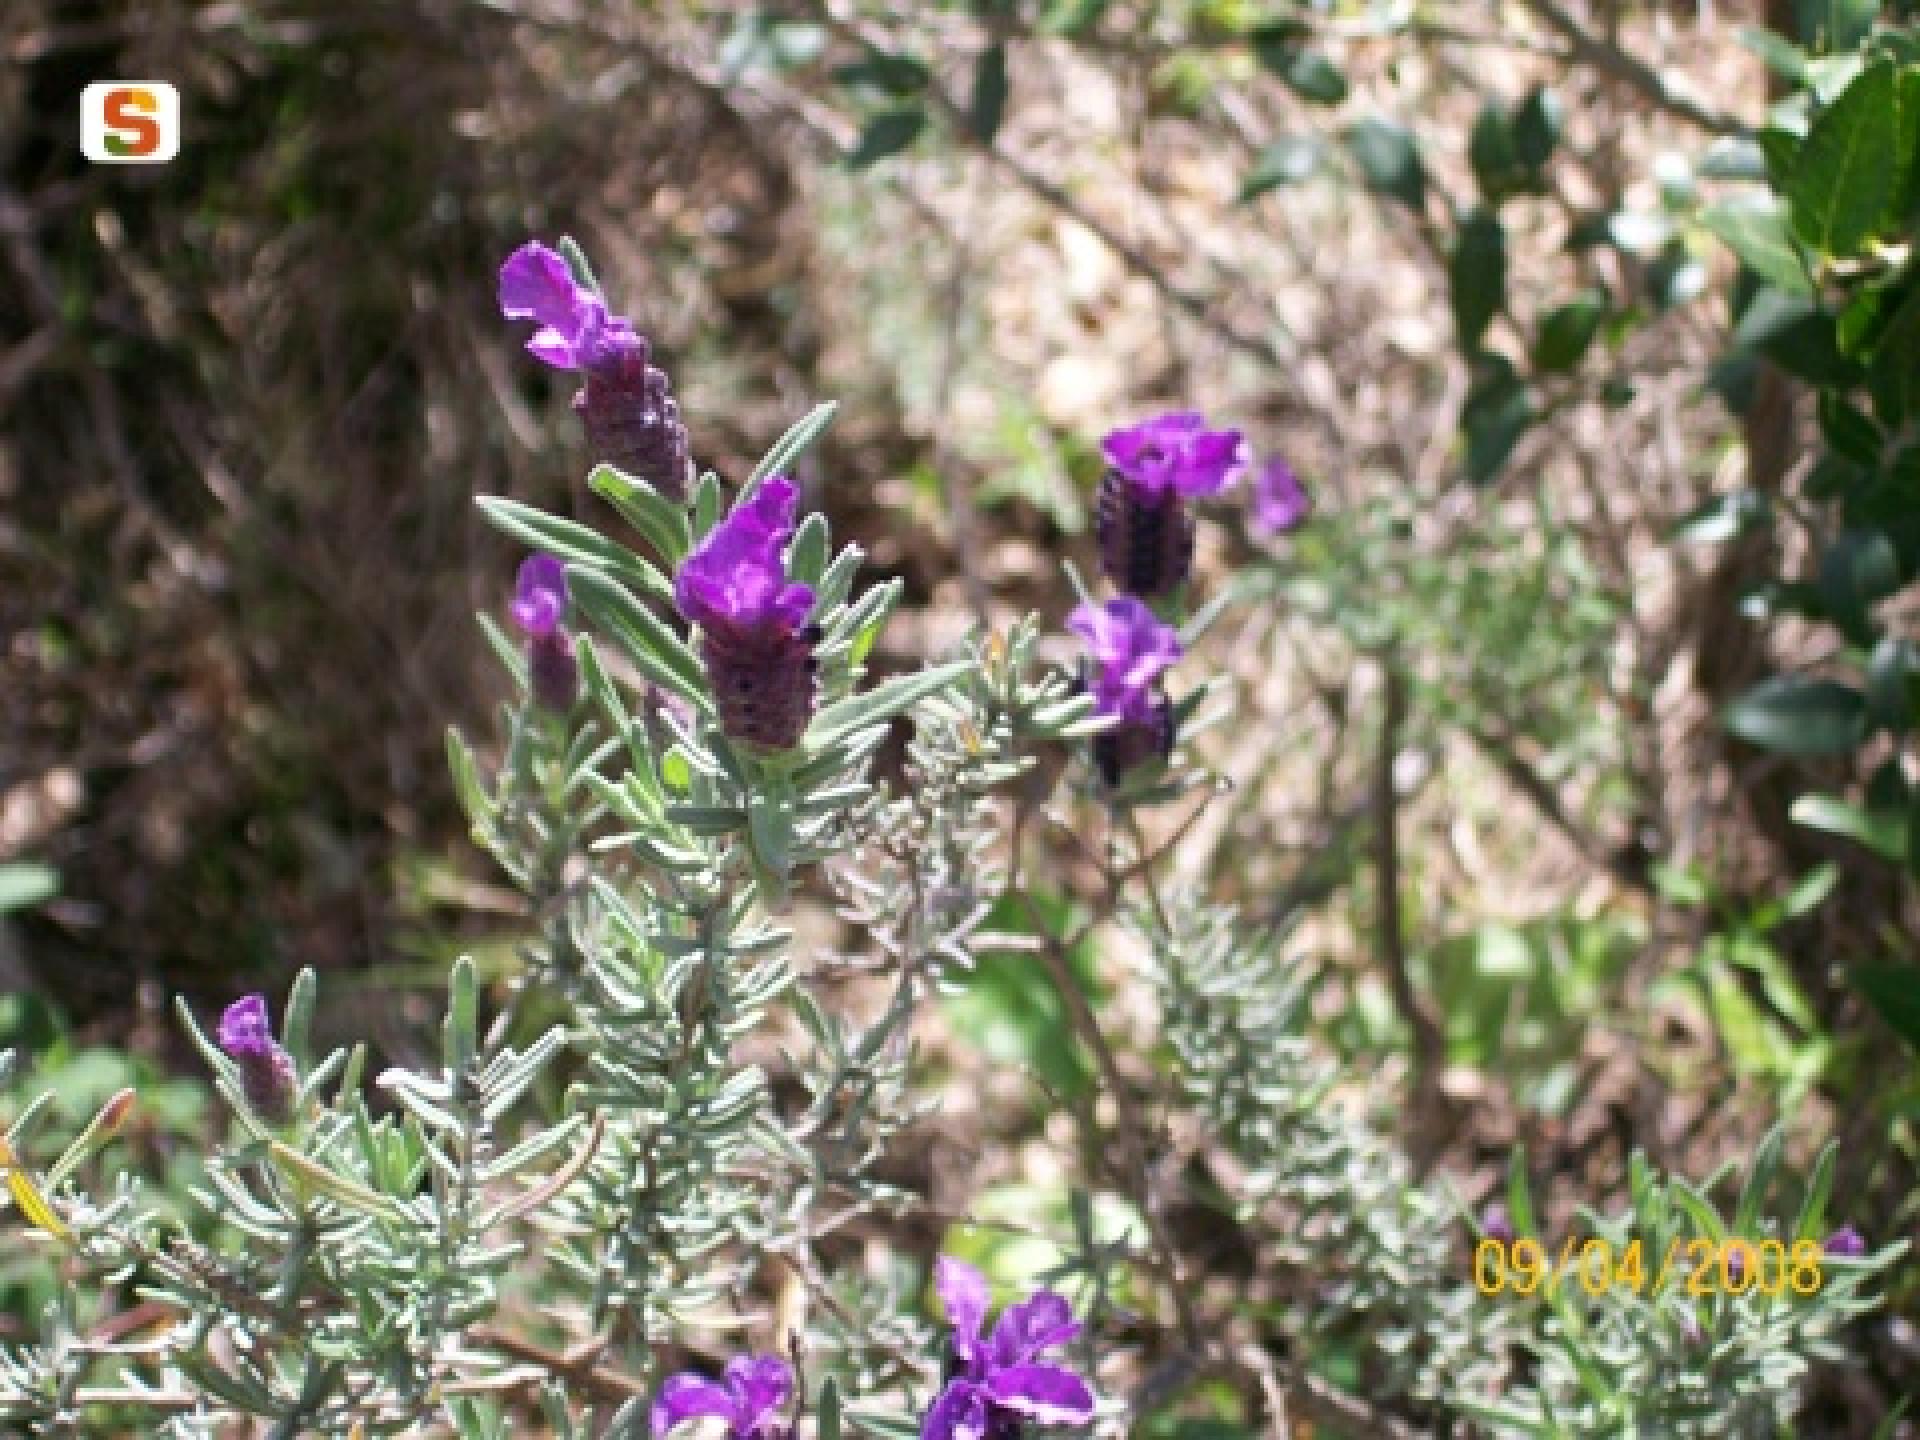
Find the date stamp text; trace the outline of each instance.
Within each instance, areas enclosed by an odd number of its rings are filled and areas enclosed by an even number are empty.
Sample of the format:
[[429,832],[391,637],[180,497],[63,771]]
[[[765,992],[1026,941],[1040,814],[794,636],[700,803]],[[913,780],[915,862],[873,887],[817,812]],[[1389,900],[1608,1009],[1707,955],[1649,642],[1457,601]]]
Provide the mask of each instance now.
[[1605,1239],[1569,1236],[1555,1255],[1536,1239],[1481,1239],[1473,1254],[1473,1281],[1481,1294],[1526,1296],[1574,1284],[1595,1298],[1617,1288],[1654,1296],[1676,1290],[1695,1296],[1759,1294],[1767,1297],[1816,1295],[1824,1284],[1822,1245],[1808,1238],[1791,1243],[1772,1238],[1756,1241],[1738,1237],[1675,1239],[1661,1253],[1649,1254],[1638,1238],[1619,1246]]

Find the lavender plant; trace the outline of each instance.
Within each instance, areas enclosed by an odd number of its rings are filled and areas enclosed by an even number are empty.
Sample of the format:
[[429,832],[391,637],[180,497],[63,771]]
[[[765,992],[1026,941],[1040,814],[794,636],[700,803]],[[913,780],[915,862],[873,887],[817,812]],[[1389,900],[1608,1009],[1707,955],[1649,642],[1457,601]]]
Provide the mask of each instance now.
[[[532,549],[503,603],[517,637],[481,616],[515,691],[501,712],[498,762],[451,731],[449,763],[475,838],[528,900],[523,964],[487,983],[467,958],[451,967],[437,1057],[366,1078],[365,1048],[313,1052],[318,983],[304,971],[275,1023],[263,996],[238,999],[208,1037],[187,1005],[179,1013],[233,1119],[182,1224],[125,1174],[103,1184],[89,1160],[131,1103],[119,1100],[43,1169],[31,1106],[0,1147],[9,1193],[69,1275],[31,1342],[0,1345],[0,1419],[36,1433],[340,1435],[506,1435],[536,1411],[554,1436],[667,1436],[709,1418],[738,1440],[917,1434],[925,1440],[1009,1440],[1043,1429],[1129,1429],[1216,1377],[1278,1424],[1288,1406],[1368,1434],[1475,1418],[1492,1433],[1598,1435],[1722,1408],[1750,1423],[1791,1410],[1794,1383],[1890,1258],[1840,1230],[1827,1245],[1838,1279],[1799,1309],[1733,1303],[1692,1319],[1672,1304],[1502,1307],[1470,1289],[1456,1210],[1421,1182],[1367,1110],[1373,1097],[1315,1046],[1303,989],[1266,941],[1199,896],[1164,894],[1141,815],[1206,781],[1191,752],[1216,683],[1169,694],[1171,672],[1206,628],[1183,610],[1198,499],[1220,494],[1247,465],[1242,438],[1183,411],[1107,437],[1100,554],[1119,593],[1066,619],[1092,664],[1054,667],[1038,618],[965,640],[953,656],[871,685],[866,671],[901,584],[858,585],[863,556],[804,506],[792,465],[832,418],[822,406],[784,435],[732,496],[715,472],[694,473],[687,434],[643,336],[607,306],[578,250],[525,246],[502,268],[502,312],[540,325],[528,348],[548,365],[578,371],[593,490],[642,536],[642,550],[503,497],[480,500],[488,520]],[[884,1169],[890,1145],[933,1104],[911,1042],[917,1017],[991,945],[1022,943],[1059,994],[1071,1043],[1089,1052],[1113,1116],[1074,1105],[1081,1157],[1049,1275],[997,1276],[1034,1289],[988,1326],[994,1287],[980,1268],[894,1243],[926,1203]],[[1172,1221],[1160,1131],[1179,1119],[1225,1169],[1200,1200],[1259,1257],[1254,1284],[1230,1295],[1204,1282]],[[1144,1098],[1068,957],[1128,923],[1157,1009]],[[1097,907],[1062,934],[1036,898],[1057,879],[1027,870],[1036,833],[1103,822]],[[1702,1192],[1638,1169],[1633,1216],[1591,1224],[1656,1237],[1725,1229]],[[858,949],[809,954],[786,925],[801,886],[829,886]],[[1256,518],[1271,533],[1303,523],[1306,493],[1283,462],[1257,473]],[[1339,1391],[1294,1357],[1333,1340],[1361,1353],[1367,1396]],[[1730,1228],[1758,1235],[1779,1144],[1759,1158]],[[899,780],[876,777],[875,754],[899,720],[912,727]],[[943,1346],[924,1316],[929,1278],[952,1330]],[[1822,1168],[1793,1233],[1822,1225]],[[891,1255],[871,1268],[847,1260],[854,1237]],[[851,1004],[849,980],[877,981],[878,1006]],[[1524,1186],[1514,1188],[1512,1227],[1533,1229]],[[1126,1222],[1098,1224],[1095,1200],[1121,1203]]]
[[[1744,1170],[1730,1214],[1708,1198],[1720,1176],[1699,1187],[1656,1171],[1636,1152],[1629,1165],[1630,1205],[1610,1216],[1581,1206],[1575,1228],[1606,1246],[1609,1256],[1644,1255],[1649,1269],[1638,1283],[1598,1286],[1575,1269],[1543,1289],[1519,1336],[1521,1350],[1534,1362],[1529,1380],[1497,1403],[1475,1400],[1464,1407],[1497,1432],[1582,1438],[1641,1433],[1705,1437],[1771,1437],[1786,1432],[1798,1410],[1798,1393],[1812,1361],[1846,1359],[1836,1337],[1848,1320],[1877,1306],[1876,1280],[1907,1248],[1901,1241],[1870,1255],[1864,1238],[1850,1224],[1825,1232],[1837,1146],[1828,1144],[1802,1187],[1782,1182],[1783,1132],[1776,1128],[1757,1148]],[[1521,1153],[1517,1154],[1509,1184],[1510,1229],[1516,1236],[1539,1235]],[[1768,1241],[1780,1241],[1782,1284],[1761,1284],[1759,1254]],[[1665,1284],[1652,1272],[1671,1256],[1688,1257]],[[1700,1284],[1698,1249],[1715,1262],[1709,1283]],[[1800,1191],[1791,1220],[1771,1207]]]

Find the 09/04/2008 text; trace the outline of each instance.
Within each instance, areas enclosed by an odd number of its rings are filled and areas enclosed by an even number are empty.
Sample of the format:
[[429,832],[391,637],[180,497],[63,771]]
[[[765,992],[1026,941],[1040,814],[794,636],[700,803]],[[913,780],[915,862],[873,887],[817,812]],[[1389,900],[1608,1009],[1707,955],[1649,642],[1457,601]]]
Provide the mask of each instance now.
[[1537,1240],[1485,1238],[1475,1247],[1473,1280],[1480,1293],[1495,1296],[1510,1292],[1522,1297],[1574,1283],[1596,1298],[1617,1287],[1654,1295],[1678,1288],[1693,1296],[1757,1294],[1812,1296],[1822,1288],[1824,1252],[1820,1242],[1806,1238],[1789,1244],[1776,1238],[1755,1241],[1732,1236],[1718,1241],[1702,1237],[1673,1240],[1662,1254],[1650,1258],[1638,1238],[1621,1245],[1596,1237],[1582,1242],[1570,1235],[1555,1257]]

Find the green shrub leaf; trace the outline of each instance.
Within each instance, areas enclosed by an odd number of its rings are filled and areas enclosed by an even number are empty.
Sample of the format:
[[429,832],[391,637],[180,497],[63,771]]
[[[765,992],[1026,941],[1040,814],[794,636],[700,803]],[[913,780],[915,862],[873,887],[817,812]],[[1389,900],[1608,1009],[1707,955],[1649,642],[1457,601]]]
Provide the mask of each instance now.
[[1370,117],[1351,127],[1345,134],[1346,147],[1370,189],[1386,195],[1417,211],[1425,207],[1426,177],[1415,140],[1407,130],[1388,121]]
[[1800,252],[1789,232],[1786,214],[1771,199],[1743,198],[1711,206],[1700,215],[1705,227],[1725,243],[1748,268],[1778,288],[1804,297],[1813,295],[1813,284]]
[[1532,351],[1532,362],[1538,370],[1562,373],[1572,371],[1577,367],[1597,335],[1606,312],[1605,297],[1596,291],[1589,291],[1549,312],[1542,321]]
[[1263,148],[1242,185],[1237,199],[1243,203],[1274,190],[1303,182],[1316,173],[1323,163],[1324,151],[1317,138],[1302,136],[1281,136]]
[[1505,305],[1507,266],[1505,232],[1496,214],[1479,207],[1470,214],[1460,230],[1449,265],[1450,295],[1461,350],[1470,355],[1477,351],[1491,321]]
[[1864,69],[1815,122],[1797,158],[1787,189],[1794,234],[1808,247],[1829,257],[1857,254],[1884,218],[1893,194],[1895,173],[1892,161],[1898,136],[1895,103],[1895,74],[1892,66],[1881,62]]
[[1723,720],[1730,732],[1761,748],[1806,757],[1840,754],[1855,748],[1865,736],[1865,698],[1858,690],[1839,683],[1782,675],[1763,682],[1727,706]]
[[1301,98],[1318,105],[1337,105],[1347,97],[1348,85],[1343,74],[1325,55],[1305,47],[1306,30],[1296,23],[1284,22],[1261,27],[1252,34],[1254,54],[1264,68],[1276,75]]
[[975,70],[968,118],[971,131],[983,144],[992,145],[1004,118],[1009,89],[1007,54],[1004,44],[993,44],[981,57]]
[[927,114],[923,105],[916,103],[879,111],[867,120],[853,150],[848,154],[847,163],[851,169],[864,169],[909,147],[925,128]]

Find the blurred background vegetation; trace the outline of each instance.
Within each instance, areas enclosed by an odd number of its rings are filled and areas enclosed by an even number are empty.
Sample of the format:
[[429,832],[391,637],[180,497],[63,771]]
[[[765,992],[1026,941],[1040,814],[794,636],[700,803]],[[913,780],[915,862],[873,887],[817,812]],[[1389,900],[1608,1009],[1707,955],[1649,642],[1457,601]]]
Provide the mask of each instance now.
[[[735,477],[813,399],[840,398],[840,421],[803,476],[811,500],[910,588],[890,643],[927,654],[974,622],[1073,603],[1061,558],[1085,559],[1099,435],[1148,411],[1191,403],[1295,463],[1317,501],[1305,532],[1262,540],[1231,505],[1203,533],[1204,587],[1233,597],[1203,660],[1239,681],[1234,721],[1200,745],[1230,793],[1178,839],[1182,878],[1294,931],[1327,1044],[1408,1084],[1401,1138],[1473,1199],[1491,1193],[1523,1140],[1557,1214],[1619,1196],[1629,1148],[1699,1176],[1787,1116],[1798,1152],[1842,1138],[1840,1194],[1876,1242],[1912,1231],[1920,1008],[1904,738],[1763,748],[1721,722],[1766,677],[1835,659],[1819,626],[1766,597],[1817,570],[1833,529],[1805,488],[1830,417],[1765,327],[1708,203],[1735,142],[1794,82],[1874,5],[1291,6],[1243,0],[1050,0],[892,5],[496,0],[74,4],[11,0],[0,17],[0,1039],[32,1053],[78,1113],[129,1079],[147,1095],[147,1161],[188,1152],[200,1119],[165,1003],[176,992],[205,1007],[319,967],[336,1030],[411,1055],[450,956],[466,948],[509,966],[520,918],[466,839],[442,764],[443,725],[481,723],[498,690],[472,612],[500,610],[515,556],[475,523],[476,491],[591,514],[566,386],[523,357],[492,296],[498,261],[528,236],[576,235],[670,369],[699,460]],[[1058,998],[1014,955],[991,958],[945,1017],[956,1033],[1069,1089],[1091,1082],[1056,1045]],[[77,93],[104,77],[164,77],[183,92],[186,143],[166,168],[90,169],[74,144]],[[1844,1434],[1920,1383],[1920,1299],[1910,1270],[1822,1412]],[[941,1119],[1017,1147],[1041,1122],[982,1102]],[[1887,634],[1912,636],[1910,567],[1866,597]],[[1144,1030],[1120,966],[1086,956],[1086,978]],[[933,1157],[927,1186],[967,1184]],[[1841,808],[1808,826],[1808,793]]]

